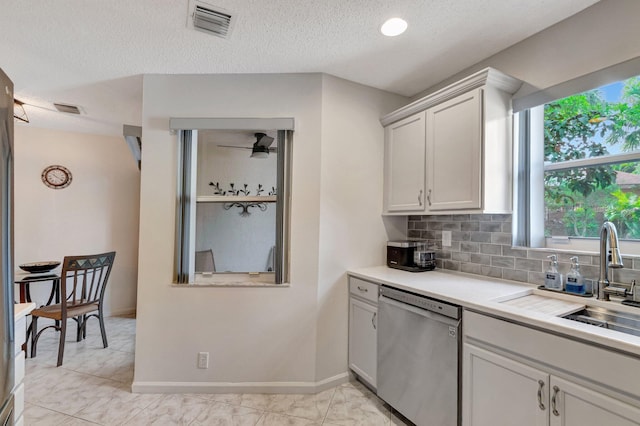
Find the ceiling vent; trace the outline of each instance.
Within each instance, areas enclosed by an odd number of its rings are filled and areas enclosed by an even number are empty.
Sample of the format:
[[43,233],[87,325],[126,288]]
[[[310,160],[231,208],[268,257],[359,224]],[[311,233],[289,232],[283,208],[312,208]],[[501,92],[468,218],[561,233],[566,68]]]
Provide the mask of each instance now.
[[187,25],[197,30],[226,39],[230,35],[234,19],[230,12],[220,8],[197,1],[190,1],[190,16]]
[[60,112],[68,113],[73,114],[81,114],[80,110],[77,106],[73,105],[66,104],[54,103],[55,108]]

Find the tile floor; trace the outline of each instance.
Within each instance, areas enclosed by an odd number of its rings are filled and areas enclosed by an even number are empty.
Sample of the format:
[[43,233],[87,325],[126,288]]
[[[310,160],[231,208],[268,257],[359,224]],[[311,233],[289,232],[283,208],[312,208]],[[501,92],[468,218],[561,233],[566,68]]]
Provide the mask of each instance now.
[[298,426],[405,425],[379,399],[360,383],[353,381],[313,395],[267,394],[132,394],[130,388],[133,378],[135,318],[113,317],[105,319],[110,347],[103,349],[96,319],[90,319],[87,339],[79,343],[74,341],[75,335],[68,336],[63,365],[55,368],[57,352],[57,333],[50,331],[43,334],[38,344],[37,358],[27,358],[25,385],[25,425],[67,426],[94,425],[183,425],[276,426],[285,425]]

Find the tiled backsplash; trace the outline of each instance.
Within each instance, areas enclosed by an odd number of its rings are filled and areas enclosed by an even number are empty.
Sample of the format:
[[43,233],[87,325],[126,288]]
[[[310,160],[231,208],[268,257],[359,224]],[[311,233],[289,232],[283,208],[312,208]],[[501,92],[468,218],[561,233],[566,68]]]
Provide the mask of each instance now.
[[[570,269],[570,257],[579,256],[581,274],[588,279],[597,279],[599,272],[599,260],[598,256],[560,251],[519,248],[512,247],[512,228],[511,215],[485,215],[463,214],[458,215],[424,216],[408,216],[408,238],[427,239],[429,248],[436,251],[437,267],[456,271],[541,285],[544,284],[544,272],[548,267],[547,256],[553,253],[558,254],[559,270],[564,276]],[[623,255],[625,268],[614,270],[613,280],[617,282],[630,283],[632,279],[640,280],[640,257],[632,257]],[[442,230],[450,230],[452,235],[450,247],[442,247]]]

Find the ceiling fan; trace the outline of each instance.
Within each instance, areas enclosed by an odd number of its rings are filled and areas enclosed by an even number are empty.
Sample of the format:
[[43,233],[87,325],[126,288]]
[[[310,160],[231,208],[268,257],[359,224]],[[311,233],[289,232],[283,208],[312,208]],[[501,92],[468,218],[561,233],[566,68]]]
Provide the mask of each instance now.
[[278,151],[276,147],[270,147],[274,140],[274,138],[269,136],[264,133],[255,133],[256,140],[252,147],[233,146],[227,145],[219,145],[217,146],[231,148],[248,149],[252,150],[250,157],[253,158],[268,158],[269,153]]

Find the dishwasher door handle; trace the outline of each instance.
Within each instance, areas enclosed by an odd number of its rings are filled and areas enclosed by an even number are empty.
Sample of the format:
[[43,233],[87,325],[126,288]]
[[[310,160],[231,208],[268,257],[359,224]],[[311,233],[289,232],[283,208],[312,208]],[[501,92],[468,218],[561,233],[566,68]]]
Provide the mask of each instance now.
[[391,299],[384,296],[380,296],[378,302],[386,304],[395,308],[415,313],[429,319],[452,326],[458,327],[460,323],[460,320],[451,318],[437,313],[426,310]]

